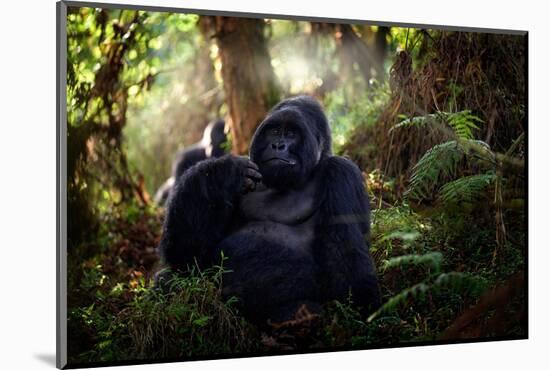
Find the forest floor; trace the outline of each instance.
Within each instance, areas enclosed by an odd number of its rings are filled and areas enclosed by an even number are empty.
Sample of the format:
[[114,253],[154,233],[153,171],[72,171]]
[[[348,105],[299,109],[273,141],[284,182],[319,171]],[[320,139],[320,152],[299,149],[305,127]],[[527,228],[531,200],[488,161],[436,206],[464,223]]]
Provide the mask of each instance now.
[[[505,248],[496,248],[494,218],[491,209],[478,209],[467,217],[462,214],[457,219],[433,206],[414,210],[404,202],[394,199],[390,183],[368,175],[367,180],[373,198],[371,252],[377,266],[384,305],[370,317],[362,317],[351,302],[330,302],[320,316],[304,314],[288,325],[261,330],[240,317],[234,301],[223,302],[220,295],[223,266],[195,273],[178,282],[182,288],[180,293],[162,296],[151,289],[151,277],[159,267],[157,247],[162,227],[163,211],[157,208],[132,206],[113,209],[103,214],[100,228],[93,240],[81,247],[79,256],[69,255],[69,363],[110,362],[153,359],[214,357],[241,354],[282,353],[331,349],[371,348],[403,344],[444,343],[463,340],[482,339],[525,338],[527,329],[525,307],[525,247],[522,222],[514,222],[515,227],[510,227]],[[522,220],[522,214],[508,214],[508,219]]]

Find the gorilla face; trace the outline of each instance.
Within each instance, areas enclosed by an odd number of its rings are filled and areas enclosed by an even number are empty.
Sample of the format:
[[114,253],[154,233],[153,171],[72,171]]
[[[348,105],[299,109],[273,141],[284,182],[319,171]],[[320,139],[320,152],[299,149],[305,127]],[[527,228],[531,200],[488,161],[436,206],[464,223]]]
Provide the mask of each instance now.
[[225,132],[225,121],[220,119],[210,123],[205,129],[203,136],[202,142],[205,147],[206,155],[208,157],[219,157],[224,154],[224,150],[223,145],[227,139]]
[[298,154],[298,145],[302,139],[299,127],[291,122],[271,122],[265,128],[264,138],[266,145],[260,157],[260,163],[268,167],[279,168],[298,166],[300,161]]
[[261,123],[253,137],[250,152],[250,159],[257,164],[263,177],[263,182],[269,187],[283,190],[289,188],[298,187],[308,181],[314,169],[323,155],[330,155],[330,149],[326,148],[327,142],[330,146],[330,133],[325,116],[320,106],[314,99],[307,97],[299,97],[287,100],[282,104],[277,105],[268,115],[266,119]]

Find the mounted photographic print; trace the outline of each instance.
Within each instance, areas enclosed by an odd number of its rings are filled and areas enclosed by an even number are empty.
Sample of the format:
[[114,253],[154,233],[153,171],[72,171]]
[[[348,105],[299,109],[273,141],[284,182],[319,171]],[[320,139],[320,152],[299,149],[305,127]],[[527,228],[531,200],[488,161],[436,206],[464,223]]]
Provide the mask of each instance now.
[[73,2],[58,2],[58,368],[70,368],[381,348],[527,338],[527,32],[322,18]]

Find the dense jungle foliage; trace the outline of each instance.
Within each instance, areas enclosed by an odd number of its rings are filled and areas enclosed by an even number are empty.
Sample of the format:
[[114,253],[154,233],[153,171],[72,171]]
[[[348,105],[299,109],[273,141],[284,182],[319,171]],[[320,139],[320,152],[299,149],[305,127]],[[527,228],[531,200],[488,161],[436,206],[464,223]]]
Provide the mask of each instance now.
[[[524,338],[526,334],[526,125],[525,84],[526,42],[523,36],[513,35],[265,19],[251,21],[186,14],[69,7],[67,32],[68,226],[68,340],[70,364],[163,358],[196,358],[227,355],[378,347],[398,344],[444,342],[482,338]],[[178,280],[179,292],[164,297],[151,289],[151,278],[160,266],[157,248],[161,233],[164,210],[153,203],[151,194],[168,178],[175,152],[199,140],[207,123],[220,116],[243,124],[230,130],[233,153],[246,153],[248,141],[259,121],[277,100],[299,93],[311,94],[323,103],[332,128],[334,153],[351,158],[362,170],[371,201],[371,251],[378,270],[384,305],[369,317],[362,317],[353,304],[353,296],[346,302],[330,302],[320,317],[297,320],[265,332],[251,325],[239,313],[234,301],[222,301],[220,291],[224,269],[223,264]],[[259,29],[259,37],[246,45],[220,42],[220,33],[236,25],[243,33]],[[241,62],[240,76],[231,76],[223,66]],[[255,100],[240,93],[249,90],[262,99]]]

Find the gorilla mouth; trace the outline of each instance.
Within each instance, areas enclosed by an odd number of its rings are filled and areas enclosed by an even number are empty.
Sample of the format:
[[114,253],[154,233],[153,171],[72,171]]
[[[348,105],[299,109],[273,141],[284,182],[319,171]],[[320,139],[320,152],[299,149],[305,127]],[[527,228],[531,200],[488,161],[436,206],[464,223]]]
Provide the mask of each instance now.
[[289,165],[294,165],[297,163],[294,160],[285,158],[277,157],[273,157],[264,161],[264,163],[273,162],[282,162]]

